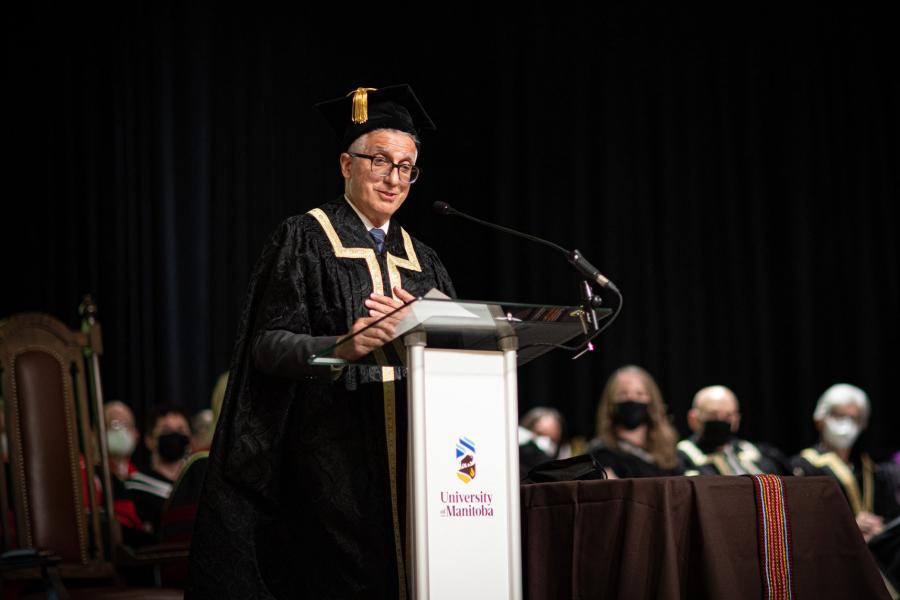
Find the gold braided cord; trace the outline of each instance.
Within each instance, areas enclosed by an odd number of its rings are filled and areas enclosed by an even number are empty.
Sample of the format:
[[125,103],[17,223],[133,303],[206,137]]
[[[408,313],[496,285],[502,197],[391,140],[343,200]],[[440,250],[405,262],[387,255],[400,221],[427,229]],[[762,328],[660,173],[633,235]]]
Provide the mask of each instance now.
[[352,104],[352,112],[351,119],[354,124],[360,124],[365,123],[368,119],[368,91],[377,91],[377,88],[369,88],[359,87],[347,94],[347,96],[353,95]]

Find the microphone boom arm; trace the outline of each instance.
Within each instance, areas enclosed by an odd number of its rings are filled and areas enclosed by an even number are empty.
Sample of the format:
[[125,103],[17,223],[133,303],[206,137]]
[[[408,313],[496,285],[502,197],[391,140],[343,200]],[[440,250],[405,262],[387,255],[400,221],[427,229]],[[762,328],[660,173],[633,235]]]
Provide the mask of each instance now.
[[[592,342],[598,335],[612,324],[621,311],[623,301],[621,293],[616,286],[585,258],[579,250],[575,249],[570,251],[554,243],[532,235],[476,218],[453,208],[448,203],[436,200],[433,204],[434,211],[443,215],[454,215],[462,217],[475,223],[545,245],[565,255],[567,259],[585,278],[583,285],[583,291],[586,299],[583,309],[586,314],[588,322],[593,326],[594,330],[585,340],[581,346],[575,347],[559,344],[551,344],[537,343],[531,345],[538,346],[550,345],[559,348],[578,352],[574,359],[594,349]],[[591,283],[595,283],[614,292],[618,299],[618,304],[612,316],[600,327],[594,308],[600,305],[601,299],[593,293]]]
[[588,280],[596,283],[602,287],[607,287],[614,291],[619,292],[614,284],[586,259],[578,249],[570,251],[554,243],[535,236],[477,218],[457,210],[444,201],[434,201],[433,208],[437,214],[458,216],[487,227],[492,228],[545,245],[565,255],[570,263]]

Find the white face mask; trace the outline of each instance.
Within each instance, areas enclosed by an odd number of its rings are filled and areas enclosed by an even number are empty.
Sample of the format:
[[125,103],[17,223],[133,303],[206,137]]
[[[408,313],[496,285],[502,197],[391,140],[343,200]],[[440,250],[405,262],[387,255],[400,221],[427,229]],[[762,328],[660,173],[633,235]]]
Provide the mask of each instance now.
[[822,431],[822,437],[824,442],[829,446],[833,448],[843,450],[852,447],[860,433],[860,428],[854,419],[847,417],[826,417],[824,421],[824,427]]
[[548,436],[541,436],[539,435],[534,437],[534,442],[543,453],[550,457],[555,457],[557,454],[558,448],[556,443]]
[[130,457],[134,451],[136,446],[136,440],[129,430],[123,427],[112,427],[107,432],[107,439],[109,454],[115,457]]

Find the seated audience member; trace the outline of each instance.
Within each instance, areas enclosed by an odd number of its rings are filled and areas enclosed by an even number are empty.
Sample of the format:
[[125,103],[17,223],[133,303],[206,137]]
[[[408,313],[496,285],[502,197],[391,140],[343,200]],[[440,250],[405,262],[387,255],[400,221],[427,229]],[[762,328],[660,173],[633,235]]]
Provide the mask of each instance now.
[[555,409],[543,406],[532,408],[520,419],[520,426],[525,428],[531,432],[538,447],[548,456],[552,459],[564,459],[571,456],[571,450],[565,438],[565,421],[561,414]]
[[675,446],[677,435],[669,420],[660,390],[651,375],[641,367],[628,365],[617,369],[609,378],[602,393],[597,410],[596,436],[589,446],[589,452],[599,466],[603,467],[610,478],[647,477],[678,475],[682,473]]
[[[219,377],[211,395],[208,438],[204,445],[198,447],[190,456],[185,463],[169,497],[164,504],[160,520],[159,541],[166,544],[178,543],[190,544],[199,501],[209,462],[209,448],[221,408],[227,384],[228,372]],[[186,563],[176,562],[163,567],[160,574],[162,583],[168,587],[183,587],[187,581],[188,572]],[[198,430],[194,428],[195,436]]]
[[215,383],[211,393],[210,408],[199,412],[193,417],[191,424],[193,433],[192,446],[194,452],[210,449],[214,431],[218,416],[227,386],[229,373],[227,371],[220,374]]
[[121,526],[123,540],[127,545],[134,546],[146,545],[155,541],[144,528],[144,524],[139,516],[130,491],[126,488],[125,483],[137,470],[131,459],[139,437],[133,413],[128,405],[120,401],[115,400],[104,404],[104,413],[110,469],[112,476],[111,481],[115,515]]
[[886,470],[877,467],[866,453],[854,449],[855,442],[867,425],[870,413],[870,406],[868,398],[864,391],[853,385],[839,383],[828,388],[819,399],[814,411],[813,419],[820,438],[817,444],[802,451],[791,459],[793,473],[798,476],[807,475],[831,476],[840,484],[866,542],[883,531],[885,521],[897,517],[898,507],[892,483]]
[[[207,469],[209,452],[208,445],[197,450],[188,458],[163,508],[160,531],[160,540],[166,542],[190,542],[196,510]],[[219,376],[211,395],[211,429],[208,434],[211,441],[224,397],[228,376],[227,372]]]
[[192,433],[191,442],[191,446],[194,452],[205,450],[209,450],[211,444],[214,428],[214,424],[213,413],[211,409],[205,409],[197,412],[192,418],[190,423]]
[[698,475],[786,474],[788,461],[781,452],[771,446],[753,443],[736,437],[740,422],[739,404],[736,396],[728,387],[717,385],[703,388],[695,394],[692,406],[687,416],[688,426],[693,433],[690,438],[682,440],[677,447],[687,475]]
[[520,478],[525,479],[531,470],[536,466],[554,459],[538,444],[537,436],[530,430],[520,425],[518,429],[519,459]]
[[151,455],[151,461],[149,470],[135,472],[126,483],[126,487],[130,492],[138,510],[139,515],[148,530],[156,534],[159,529],[160,518],[163,506],[170,494],[184,464],[184,460],[190,449],[190,436],[191,432],[187,417],[181,409],[163,406],[155,409],[148,421],[144,441]]
[[140,436],[135,424],[135,419],[132,411],[126,404],[117,400],[104,404],[104,414],[110,465],[111,471],[118,479],[123,481],[129,478],[137,469],[131,459]]

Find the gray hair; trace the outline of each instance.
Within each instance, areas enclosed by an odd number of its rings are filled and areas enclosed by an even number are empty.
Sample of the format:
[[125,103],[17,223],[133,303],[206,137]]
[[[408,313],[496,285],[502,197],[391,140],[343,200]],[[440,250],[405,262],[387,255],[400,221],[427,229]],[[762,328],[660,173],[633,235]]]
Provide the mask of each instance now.
[[553,408],[542,406],[538,406],[528,411],[520,420],[520,426],[524,427],[530,430],[544,417],[551,417],[557,421],[562,429],[565,425],[565,421],[560,412]]
[[347,150],[347,152],[351,152],[360,153],[365,149],[365,145],[368,138],[369,134],[379,131],[387,131],[395,133],[408,135],[412,139],[416,146],[416,152],[417,156],[420,146],[420,140],[418,136],[409,132],[387,128],[373,130],[362,135],[357,138],[350,145]]
[[813,419],[818,421],[824,419],[834,407],[846,404],[854,404],[859,407],[860,411],[861,422],[864,424],[868,422],[870,411],[870,404],[867,394],[861,389],[853,385],[842,383],[838,383],[828,388],[819,399],[814,412]]

